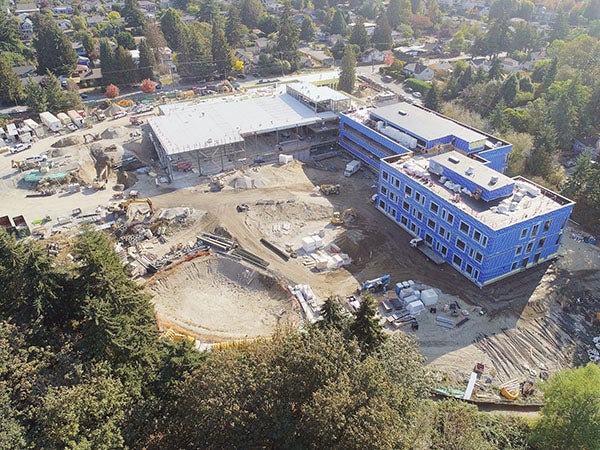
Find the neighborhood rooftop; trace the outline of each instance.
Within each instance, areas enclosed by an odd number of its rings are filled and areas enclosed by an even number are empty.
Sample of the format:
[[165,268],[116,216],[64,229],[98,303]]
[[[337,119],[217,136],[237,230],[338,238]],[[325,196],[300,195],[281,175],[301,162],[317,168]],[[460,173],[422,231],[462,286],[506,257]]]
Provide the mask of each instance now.
[[488,140],[488,136],[467,127],[428,110],[407,103],[403,103],[379,107],[371,110],[371,115],[374,119],[379,118],[393,125],[406,130],[410,130],[412,134],[419,136],[425,140],[430,141],[447,136],[454,136],[471,143]]

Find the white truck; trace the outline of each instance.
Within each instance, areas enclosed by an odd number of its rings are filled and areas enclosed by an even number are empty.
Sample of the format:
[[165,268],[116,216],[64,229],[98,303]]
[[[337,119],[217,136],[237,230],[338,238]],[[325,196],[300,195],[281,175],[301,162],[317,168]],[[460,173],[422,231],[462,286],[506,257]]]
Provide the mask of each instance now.
[[83,117],[74,110],[70,110],[66,113],[71,120],[78,128],[82,128],[83,126]]
[[55,132],[61,131],[63,127],[60,120],[50,112],[43,112],[39,114],[41,122],[48,128],[52,131]]
[[358,171],[361,167],[361,162],[357,160],[353,160],[346,165],[344,173],[344,176],[349,177]]

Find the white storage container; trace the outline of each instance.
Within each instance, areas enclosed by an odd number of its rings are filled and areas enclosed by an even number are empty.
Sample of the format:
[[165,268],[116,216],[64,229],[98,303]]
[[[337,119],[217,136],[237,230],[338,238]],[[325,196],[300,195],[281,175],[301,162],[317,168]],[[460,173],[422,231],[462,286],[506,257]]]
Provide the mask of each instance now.
[[410,303],[406,306],[406,308],[409,313],[409,314],[414,315],[418,314],[425,309],[425,308],[423,304],[420,300],[417,300]]
[[421,299],[422,303],[426,306],[430,306],[435,305],[438,301],[438,295],[435,291],[434,289],[426,289],[421,292]]

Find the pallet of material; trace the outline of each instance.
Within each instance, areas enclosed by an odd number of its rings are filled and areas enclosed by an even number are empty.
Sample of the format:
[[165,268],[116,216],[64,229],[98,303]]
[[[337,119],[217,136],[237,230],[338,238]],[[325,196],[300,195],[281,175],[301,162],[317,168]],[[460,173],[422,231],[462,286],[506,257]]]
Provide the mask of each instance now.
[[436,316],[436,321],[446,323],[453,325],[454,325],[454,320],[441,316]]
[[463,325],[468,321],[471,320],[468,317],[461,320],[461,321],[456,324],[456,326],[457,328]]
[[436,325],[438,325],[438,326],[450,329],[453,329],[455,325],[443,322],[436,321]]

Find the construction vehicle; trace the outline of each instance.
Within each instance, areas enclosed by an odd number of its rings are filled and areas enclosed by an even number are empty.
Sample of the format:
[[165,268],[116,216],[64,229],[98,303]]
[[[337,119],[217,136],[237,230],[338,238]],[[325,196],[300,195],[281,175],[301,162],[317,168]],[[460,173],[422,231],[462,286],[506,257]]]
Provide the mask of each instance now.
[[33,169],[39,168],[40,166],[40,161],[25,160],[23,161],[12,160],[11,163],[12,168],[18,169],[21,172]]
[[191,336],[182,333],[178,333],[173,330],[174,329],[168,328],[163,335],[163,338],[169,339],[169,340],[177,342],[181,342],[183,341],[188,342],[193,345],[195,344],[195,338]]
[[[84,143],[92,142],[97,141],[102,139],[101,134],[97,134],[87,133],[88,134],[84,134],[83,139],[84,137]],[[90,139],[88,142],[88,137],[90,137]]]
[[369,291],[372,292],[385,291],[391,282],[391,275],[385,275],[374,279],[369,280],[362,284],[361,288],[361,292]]
[[357,217],[354,208],[349,208],[341,212],[334,212],[331,218],[331,223],[334,225],[341,225],[346,223],[355,221]]
[[340,185],[338,184],[333,185],[327,184],[323,184],[319,186],[318,187],[320,192],[324,195],[339,195],[340,193]]
[[94,179],[91,186],[92,186],[93,189],[98,190],[102,190],[106,189],[107,180],[99,178],[94,178]]
[[144,121],[136,117],[131,117],[130,120],[130,124],[134,125],[135,126],[139,126],[143,124],[144,122]]
[[148,198],[130,198],[130,199],[120,203],[118,206],[119,210],[123,212],[127,212],[129,205],[133,203],[146,203],[148,206],[151,212],[154,212],[154,209],[152,201]]
[[211,192],[216,192],[220,191],[224,188],[224,184],[222,180],[218,177],[212,177],[209,186]]
[[236,206],[236,211],[239,213],[249,211],[249,205],[243,203]]
[[345,168],[344,175],[345,177],[349,177],[360,170],[361,166],[361,162],[357,160],[353,160],[347,164]]

